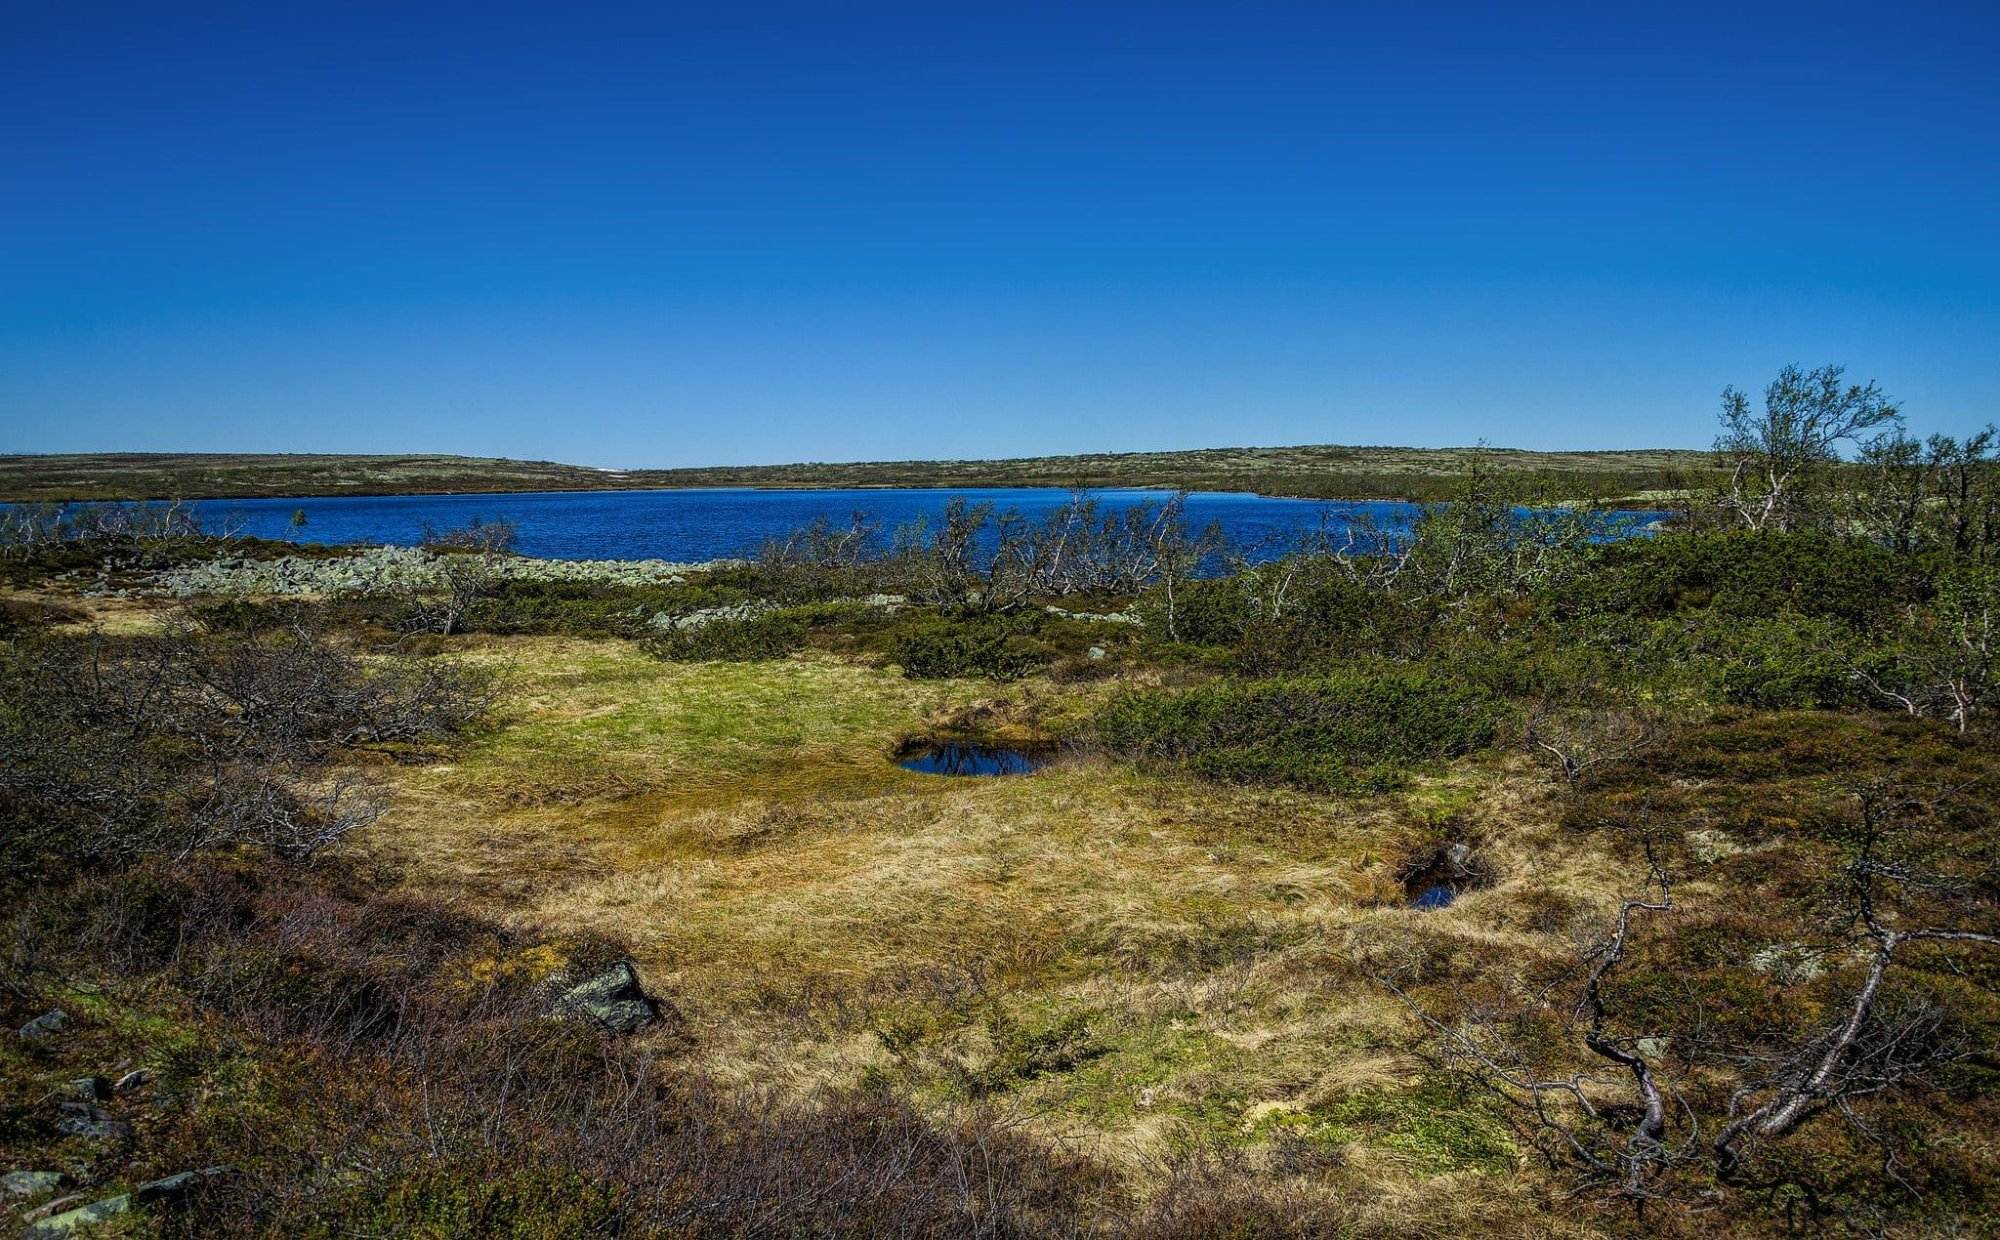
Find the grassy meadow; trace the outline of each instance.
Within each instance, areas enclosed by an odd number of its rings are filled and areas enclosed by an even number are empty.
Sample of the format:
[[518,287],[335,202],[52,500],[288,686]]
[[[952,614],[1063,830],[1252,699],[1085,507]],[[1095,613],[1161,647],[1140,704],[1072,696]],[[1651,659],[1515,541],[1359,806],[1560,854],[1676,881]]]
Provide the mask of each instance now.
[[[519,678],[521,711],[448,765],[411,771],[370,840],[424,887],[460,890],[502,918],[617,937],[672,994],[695,1030],[703,1066],[746,1086],[800,1090],[884,1081],[942,1106],[1003,1096],[1036,1126],[1138,1169],[1183,1140],[1266,1146],[1275,1132],[1361,1144],[1370,1156],[1431,1171],[1490,1171],[1512,1160],[1511,1144],[1476,1108],[1430,1123],[1420,1066],[1407,1056],[1407,1014],[1337,964],[1347,943],[1383,928],[1512,943],[1522,936],[1479,910],[1504,906],[1503,887],[1436,914],[1409,911],[1395,864],[1469,804],[1504,804],[1523,858],[1553,843],[1535,789],[1499,767],[1440,771],[1401,797],[1344,803],[1277,790],[1224,790],[1070,758],[1030,777],[964,781],[905,772],[890,760],[898,742],[973,710],[1038,728],[1076,707],[1044,685],[912,684],[891,671],[805,656],[776,663],[665,665],[616,647],[529,639],[480,650]],[[1589,861],[1556,854],[1510,884],[1563,881]]]

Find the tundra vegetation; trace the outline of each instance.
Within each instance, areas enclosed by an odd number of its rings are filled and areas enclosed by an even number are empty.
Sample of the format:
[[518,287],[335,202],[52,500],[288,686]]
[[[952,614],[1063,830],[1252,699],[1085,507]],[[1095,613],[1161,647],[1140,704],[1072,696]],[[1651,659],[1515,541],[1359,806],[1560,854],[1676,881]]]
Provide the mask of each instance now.
[[[419,549],[340,552],[213,537],[155,510],[106,508],[13,526],[0,619],[0,886],[6,897],[0,1116],[11,1209],[63,1218],[100,1206],[117,1234],[1207,1236],[1986,1234],[1999,1225],[2000,837],[1993,831],[2000,476],[1991,438],[1910,440],[1882,394],[1830,370],[1783,373],[1760,404],[1728,393],[1712,488],[1662,533],[1608,540],[1599,513],[1523,507],[1509,474],[1474,462],[1410,530],[1308,531],[1277,556],[1224,546],[1172,501],[1107,513],[1084,495],[1043,522],[953,503],[934,527],[884,532],[862,518],[804,529],[748,563],[643,566],[524,562],[493,527],[432,534]],[[892,755],[926,738],[1021,742],[1062,755],[1034,775],[958,780],[903,771]]]

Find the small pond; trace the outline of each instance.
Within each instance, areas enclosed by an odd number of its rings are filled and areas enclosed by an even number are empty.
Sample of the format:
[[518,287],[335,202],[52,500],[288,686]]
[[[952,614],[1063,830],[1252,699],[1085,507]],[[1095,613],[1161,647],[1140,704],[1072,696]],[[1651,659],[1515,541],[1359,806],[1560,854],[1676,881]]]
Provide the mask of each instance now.
[[1044,766],[1053,758],[1053,752],[1043,748],[1007,746],[973,742],[934,741],[917,743],[900,751],[895,759],[903,769],[921,773],[950,776],[979,777],[1027,774]]
[[1408,860],[1400,871],[1408,907],[1420,910],[1434,910],[1450,907],[1463,893],[1490,885],[1494,878],[1493,867],[1466,842],[1437,846]]

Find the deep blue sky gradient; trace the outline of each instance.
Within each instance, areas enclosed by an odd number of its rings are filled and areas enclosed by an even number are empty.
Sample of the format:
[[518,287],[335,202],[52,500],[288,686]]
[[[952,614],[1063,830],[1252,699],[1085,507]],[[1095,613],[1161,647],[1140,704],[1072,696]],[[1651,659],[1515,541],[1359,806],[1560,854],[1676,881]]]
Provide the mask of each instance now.
[[1843,361],[1905,401],[1915,429],[1963,431],[2000,415],[2000,4],[959,6],[69,5],[0,0],[0,450],[463,451],[624,466],[954,456],[1316,442],[1600,447],[1708,444],[1722,385],[1759,386],[1783,362]]

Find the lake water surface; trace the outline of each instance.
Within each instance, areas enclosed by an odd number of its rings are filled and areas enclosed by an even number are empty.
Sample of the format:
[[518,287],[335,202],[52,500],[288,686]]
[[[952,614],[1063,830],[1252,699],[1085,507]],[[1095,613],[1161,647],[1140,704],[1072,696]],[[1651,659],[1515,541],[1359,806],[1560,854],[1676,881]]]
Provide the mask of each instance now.
[[[950,498],[960,495],[1038,519],[1068,501],[1068,492],[1059,488],[766,490],[731,488],[586,492],[203,500],[194,505],[207,529],[260,537],[335,544],[413,544],[421,540],[426,523],[443,530],[479,521],[508,520],[516,525],[520,553],[548,558],[701,560],[753,555],[767,538],[783,535],[822,516],[841,524],[860,511],[890,530],[924,516],[934,522]],[[1417,506],[1389,501],[1322,501],[1275,498],[1240,492],[1199,492],[1188,497],[1187,518],[1195,528],[1215,521],[1238,546],[1275,548],[1326,520],[1336,528],[1363,516],[1385,530],[1409,525]],[[1105,510],[1160,502],[1168,496],[1159,490],[1107,489],[1092,492]],[[304,530],[293,530],[290,518],[301,509],[307,518]],[[1641,523],[1658,514],[1626,514]]]

